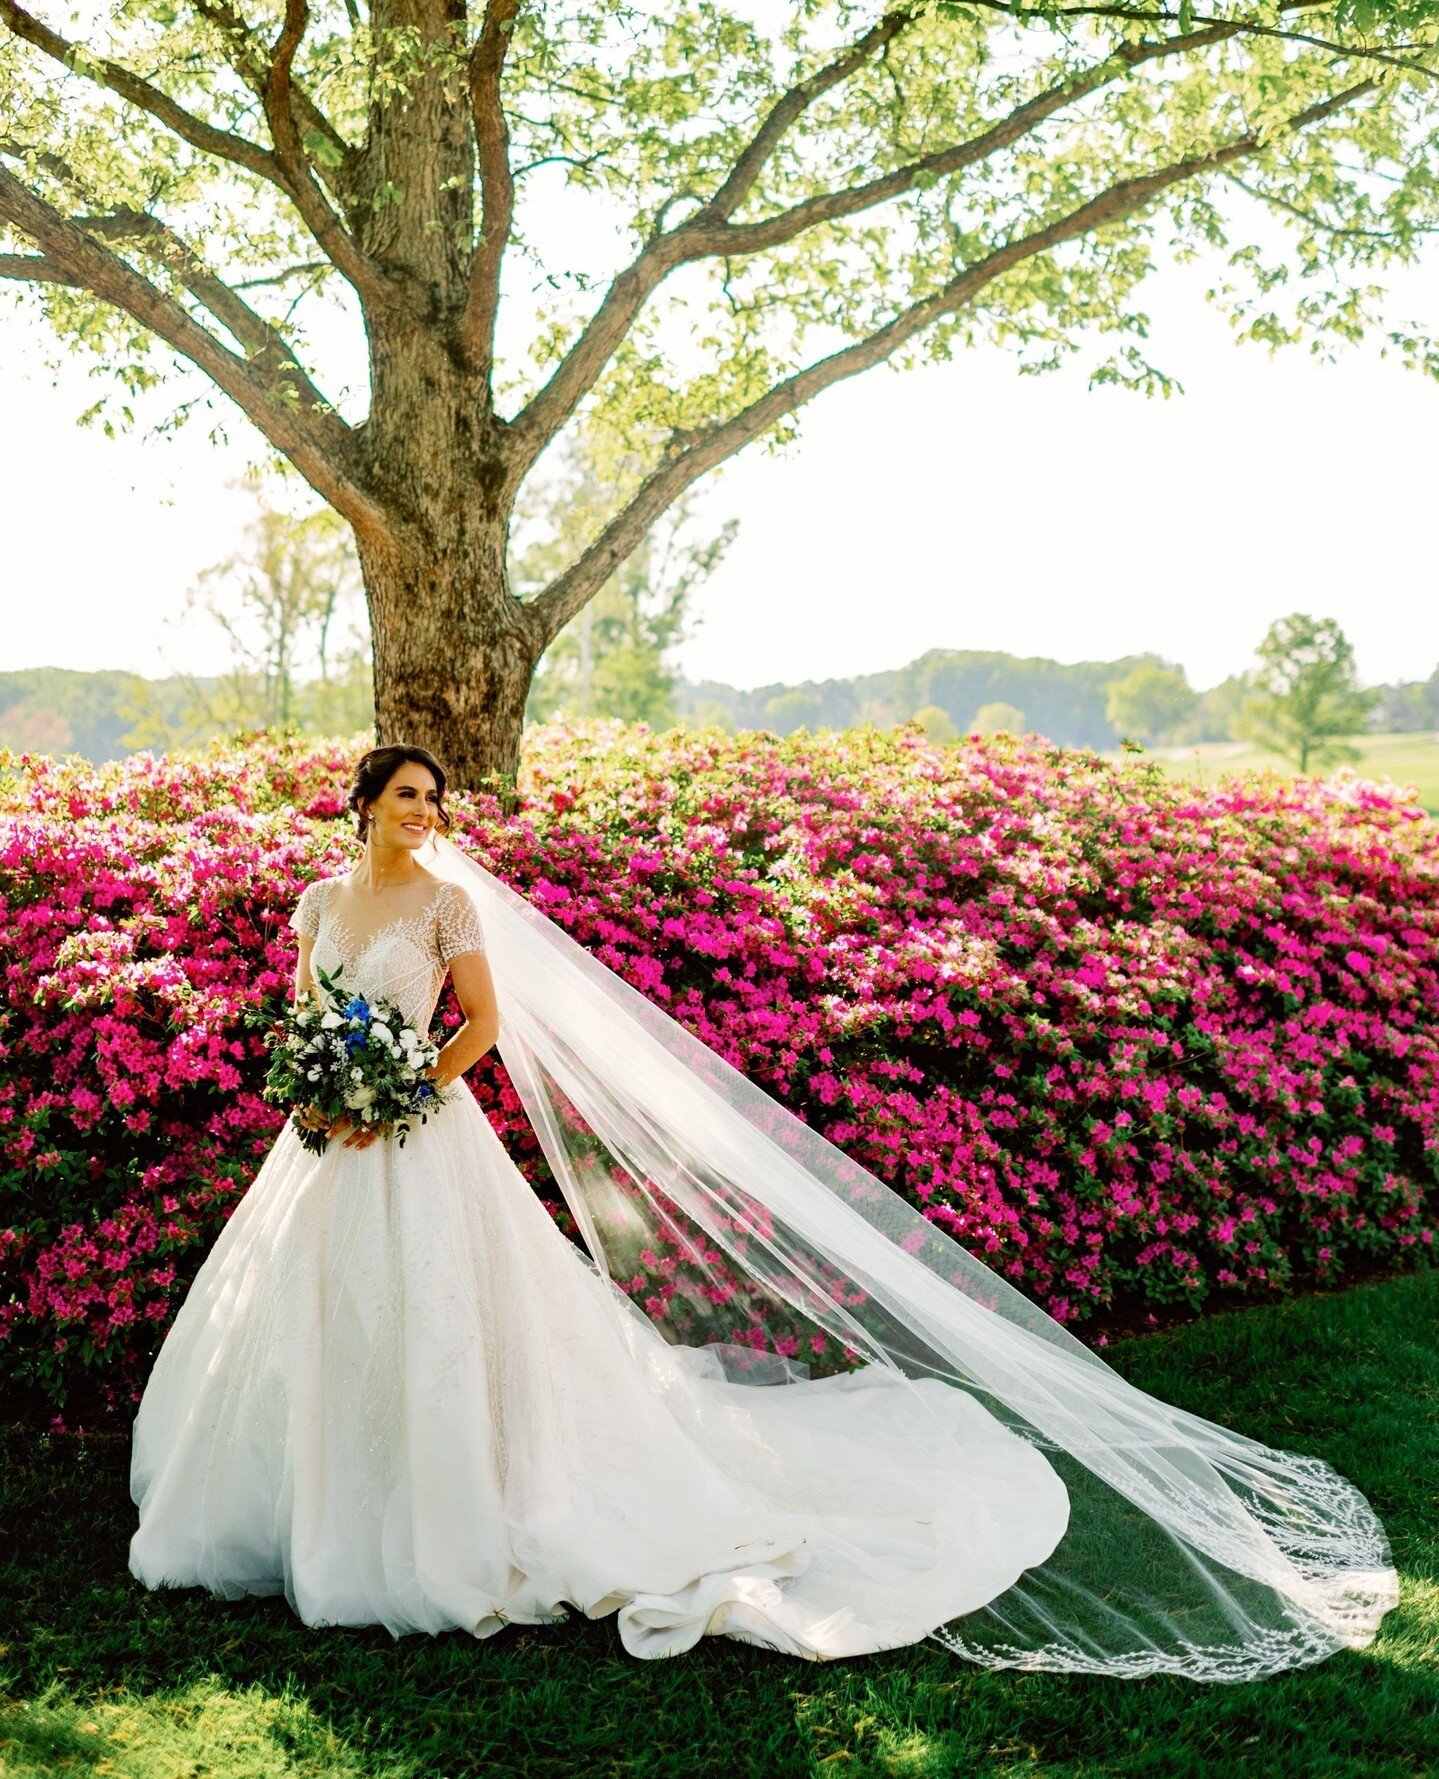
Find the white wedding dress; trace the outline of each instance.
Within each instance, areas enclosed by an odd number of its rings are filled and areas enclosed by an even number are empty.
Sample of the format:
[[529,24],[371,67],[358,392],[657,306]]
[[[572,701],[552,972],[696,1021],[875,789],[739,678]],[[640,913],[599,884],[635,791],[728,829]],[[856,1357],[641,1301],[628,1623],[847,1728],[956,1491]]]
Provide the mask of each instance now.
[[[309,1154],[287,1124],[207,1257],[158,1354],[134,1423],[132,1491],[140,1511],[129,1566],[146,1586],[200,1585],[223,1597],[283,1593],[305,1623],[490,1634],[504,1625],[614,1612],[624,1646],[640,1657],[671,1656],[719,1632],[816,1660],[905,1645],[998,1597],[1061,1543],[1070,1513],[1068,1490],[1041,1450],[1005,1427],[970,1393],[934,1378],[910,1381],[877,1364],[836,1376],[771,1385],[731,1382],[716,1349],[673,1346],[554,1225],[467,1090],[406,1140]],[[431,1017],[451,956],[485,946],[473,903],[455,884],[441,883],[425,912],[361,938],[344,929],[323,881],[306,889],[291,925],[314,936],[313,961],[362,993],[393,998],[422,1029]]]

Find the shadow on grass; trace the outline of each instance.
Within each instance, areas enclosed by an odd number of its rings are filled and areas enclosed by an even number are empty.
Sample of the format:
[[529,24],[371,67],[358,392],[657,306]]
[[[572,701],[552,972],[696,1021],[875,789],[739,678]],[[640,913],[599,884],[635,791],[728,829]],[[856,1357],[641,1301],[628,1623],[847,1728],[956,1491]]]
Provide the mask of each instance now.
[[197,1591],[145,1592],[124,1566],[131,1524],[125,1437],[0,1434],[5,1536],[0,1582],[0,1772],[15,1777],[88,1772],[132,1779],[298,1775],[441,1779],[480,1774],[731,1775],[1111,1775],[1253,1774],[1397,1779],[1439,1772],[1439,1274],[1430,1273],[1225,1317],[1114,1347],[1108,1356],[1136,1384],[1274,1444],[1322,1454],[1363,1488],[1387,1522],[1406,1587],[1374,1646],[1263,1682],[1233,1687],[978,1672],[932,1644],[849,1662],[817,1666],[709,1638],[684,1658],[643,1664],[622,1651],[611,1620],[509,1631],[480,1643],[460,1633],[394,1640],[381,1630],[309,1630],[278,1599],[220,1603]]

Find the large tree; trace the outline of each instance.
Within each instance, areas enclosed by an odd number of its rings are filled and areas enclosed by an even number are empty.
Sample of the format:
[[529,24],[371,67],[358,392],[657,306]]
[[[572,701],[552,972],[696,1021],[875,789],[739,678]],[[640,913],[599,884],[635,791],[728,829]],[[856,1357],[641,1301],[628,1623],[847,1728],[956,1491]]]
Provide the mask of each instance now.
[[[1157,251],[1227,248],[1241,327],[1263,339],[1349,337],[1371,324],[1376,264],[1409,256],[1435,219],[1434,6],[1409,0],[1234,0],[1220,9],[1068,0],[908,0],[886,7],[801,0],[750,11],[715,0],[342,0],[129,0],[120,8],[0,0],[0,276],[25,285],[61,332],[94,348],[133,387],[190,361],[353,527],[372,616],[378,734],[433,744],[466,781],[515,771],[526,693],[538,658],[688,487],[749,442],[787,438],[803,405],[848,375],[999,340],[1037,369],[1107,330],[1120,345],[1092,374],[1153,388],[1136,293]],[[511,592],[507,540],[518,489],[567,427],[620,439],[645,462],[572,561],[532,599]],[[364,391],[338,399],[319,344],[341,314],[364,336]],[[1400,350],[1432,363],[1430,343],[1399,327]],[[1267,211],[1294,225],[1288,250],[1274,247]]]

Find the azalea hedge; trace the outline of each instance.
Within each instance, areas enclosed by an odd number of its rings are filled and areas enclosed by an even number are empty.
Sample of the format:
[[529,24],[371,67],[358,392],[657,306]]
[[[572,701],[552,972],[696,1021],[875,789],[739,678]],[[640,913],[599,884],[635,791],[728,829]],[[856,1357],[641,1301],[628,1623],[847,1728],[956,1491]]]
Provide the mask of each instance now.
[[[1400,791],[1343,775],[1328,783],[1250,776],[1197,792],[1145,765],[1000,738],[939,748],[912,730],[740,736],[601,728],[533,732],[517,812],[481,795],[456,798],[456,838],[647,995],[1048,1308],[1069,1323],[1262,1297],[1431,1254],[1439,1193],[1439,831]],[[194,756],[87,764],[0,756],[0,1385],[71,1416],[127,1413],[168,1319],[279,1127],[261,1097],[263,1025],[294,972],[288,915],[305,881],[346,868],[355,848],[342,800],[353,747],[262,738]],[[516,1160],[547,1199],[554,1188],[502,1065],[486,1058],[471,1085]],[[663,1302],[668,1263],[661,1253],[628,1287]]]

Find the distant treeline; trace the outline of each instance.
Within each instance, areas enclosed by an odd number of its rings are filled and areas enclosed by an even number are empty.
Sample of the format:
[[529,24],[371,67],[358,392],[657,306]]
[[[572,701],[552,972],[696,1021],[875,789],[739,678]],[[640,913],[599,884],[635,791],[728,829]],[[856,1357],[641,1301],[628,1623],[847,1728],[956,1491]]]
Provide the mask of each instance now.
[[[919,713],[942,712],[959,735],[999,725],[993,719],[1004,711],[1008,726],[1035,731],[1063,745],[1113,749],[1122,735],[1111,715],[1113,689],[1148,668],[1183,683],[1183,672],[1150,653],[1111,661],[1065,664],[1043,657],[1022,657],[1000,652],[931,650],[906,666],[893,670],[786,686],[779,683],[744,692],[711,680],[681,686],[677,702],[689,720],[722,721],[729,728],[763,728],[785,733],[803,727],[895,724]],[[1246,675],[1234,675],[1207,691],[1188,694],[1162,739],[1175,743],[1231,740],[1250,689]],[[1400,732],[1439,727],[1439,671],[1426,680],[1384,687],[1370,726],[1377,731]]]
[[[1063,745],[1112,749],[1122,737],[1110,715],[1115,687],[1145,669],[1182,681],[1183,673],[1151,654],[1071,664],[998,652],[932,650],[900,669],[793,685],[775,683],[746,692],[716,681],[679,682],[674,694],[680,721],[777,732],[868,724],[887,726],[920,716],[931,729],[946,724],[957,734],[1001,726],[1037,732]],[[181,676],[153,680],[135,674],[42,668],[0,674],[0,747],[49,753],[75,752],[97,762],[161,742],[215,683]],[[1163,737],[1177,743],[1230,739],[1248,691],[1247,677],[1236,675],[1205,692],[1188,694],[1180,716]],[[1378,733],[1439,728],[1439,673],[1428,679],[1385,686],[1369,727]]]
[[176,722],[195,700],[196,690],[212,683],[184,677],[156,679],[118,671],[85,672],[49,667],[0,674],[0,747],[47,754],[76,753],[96,762],[121,756],[147,744],[155,719]]
[[1116,661],[1066,664],[1039,657],[1025,658],[999,652],[931,650],[905,667],[847,678],[808,682],[795,686],[773,684],[745,692],[711,681],[683,685],[678,698],[681,711],[692,719],[715,720],[722,712],[727,727],[767,729],[786,734],[801,727],[886,726],[901,722],[930,707],[944,712],[958,733],[967,733],[986,706],[1007,705],[1022,717],[1023,726],[1065,745],[1112,748],[1119,740],[1105,713],[1111,684],[1154,656],[1129,656]]

